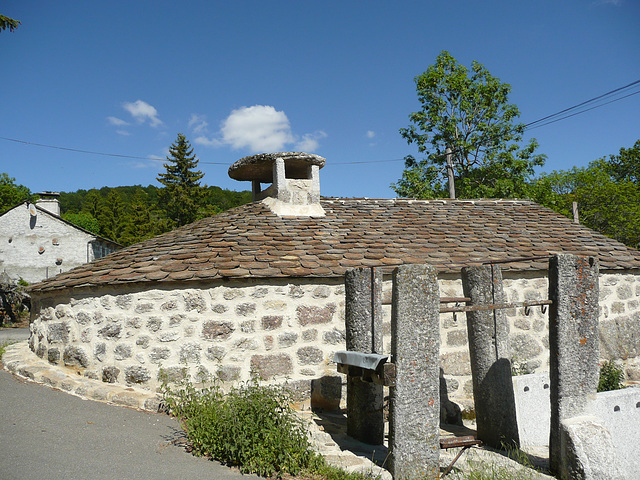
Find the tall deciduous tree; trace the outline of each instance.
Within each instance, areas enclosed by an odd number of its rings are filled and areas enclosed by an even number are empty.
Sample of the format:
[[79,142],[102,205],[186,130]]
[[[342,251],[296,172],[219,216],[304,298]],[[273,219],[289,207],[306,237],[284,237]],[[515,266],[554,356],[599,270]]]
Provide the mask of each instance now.
[[448,189],[452,193],[451,179],[455,178],[455,190],[459,198],[489,197],[510,197],[527,196],[527,184],[534,174],[535,167],[544,165],[544,155],[535,154],[537,144],[534,138],[523,148],[519,148],[525,125],[515,122],[519,114],[518,107],[507,102],[511,87],[490,74],[482,64],[474,61],[470,71],[444,50],[426,71],[415,78],[418,96],[422,109],[409,115],[412,125],[399,131],[409,144],[415,143],[420,153],[427,154],[422,161],[410,156],[405,158],[405,170],[400,180],[391,186],[397,194],[404,197],[431,198],[443,195]]
[[178,226],[190,223],[199,218],[198,212],[201,207],[201,202],[203,198],[204,190],[200,185],[200,181],[204,175],[201,171],[196,170],[199,161],[196,157],[190,144],[183,134],[179,133],[175,142],[171,145],[167,159],[168,163],[164,163],[167,172],[159,174],[157,180],[165,186],[161,194],[161,199],[168,217]]
[[0,173],[0,213],[5,213],[3,212],[13,207],[26,200],[33,201],[33,196],[27,187],[15,183],[15,178],[10,177],[7,173]]

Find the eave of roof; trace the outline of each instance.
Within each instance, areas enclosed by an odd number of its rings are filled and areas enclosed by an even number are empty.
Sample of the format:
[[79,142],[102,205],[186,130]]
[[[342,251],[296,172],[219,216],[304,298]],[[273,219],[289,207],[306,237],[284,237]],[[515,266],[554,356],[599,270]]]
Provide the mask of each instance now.
[[[516,200],[425,200],[322,199],[325,217],[278,217],[259,201],[238,207],[131,246],[32,286],[31,291],[45,291],[78,287],[150,282],[206,281],[223,278],[312,277],[339,277],[353,267],[376,266],[389,273],[399,264],[428,263],[437,267],[440,272],[454,272],[465,266],[490,261],[547,255],[562,252],[598,257],[601,269],[640,269],[640,253],[530,201]],[[508,264],[510,268],[525,270],[547,270],[547,259]]]
[[[91,236],[100,241],[113,245],[117,247],[122,247],[122,245],[114,241],[85,229],[66,220],[60,216],[55,214],[48,210],[37,205],[38,204],[32,204],[35,206],[36,210],[49,216],[73,228]],[[1,213],[0,212],[0,217],[4,216],[8,212],[23,205],[28,205],[33,202],[24,201],[14,206]]]

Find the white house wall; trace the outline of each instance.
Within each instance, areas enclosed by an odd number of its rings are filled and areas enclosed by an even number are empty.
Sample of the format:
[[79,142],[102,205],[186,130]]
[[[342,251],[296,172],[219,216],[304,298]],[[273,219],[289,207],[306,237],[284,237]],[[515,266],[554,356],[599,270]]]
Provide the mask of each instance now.
[[95,237],[69,225],[58,218],[38,209],[35,218],[31,216],[25,203],[10,210],[0,217],[0,271],[4,271],[14,280],[22,279],[30,283],[35,283],[85,263],[93,257],[88,255],[90,249],[88,245]]

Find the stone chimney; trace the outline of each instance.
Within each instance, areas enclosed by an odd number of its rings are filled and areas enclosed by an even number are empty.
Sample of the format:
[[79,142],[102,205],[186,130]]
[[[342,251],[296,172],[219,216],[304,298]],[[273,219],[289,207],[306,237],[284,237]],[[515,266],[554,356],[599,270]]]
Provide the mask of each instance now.
[[57,216],[60,216],[61,212],[60,206],[58,198],[60,196],[59,192],[44,191],[36,194],[40,196],[40,199],[36,201],[36,205],[41,208]]
[[[325,158],[312,154],[300,152],[281,152],[277,153],[266,153],[245,157],[235,162],[229,169],[229,176],[235,180],[246,181],[252,181],[252,192],[254,201],[260,200],[279,216],[324,216],[325,212],[320,204],[320,194],[319,171],[326,163]],[[262,183],[271,183],[266,189],[262,189]]]

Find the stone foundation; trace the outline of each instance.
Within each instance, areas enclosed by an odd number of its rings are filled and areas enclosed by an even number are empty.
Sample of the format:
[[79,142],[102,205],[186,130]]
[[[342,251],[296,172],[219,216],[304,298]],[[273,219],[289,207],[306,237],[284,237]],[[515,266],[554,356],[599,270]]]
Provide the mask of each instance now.
[[[247,380],[254,374],[267,381],[290,381],[300,399],[310,398],[312,392],[317,401],[336,406],[344,378],[338,375],[331,360],[334,352],[345,349],[344,299],[344,279],[305,279],[236,280],[202,284],[178,284],[166,289],[136,289],[131,285],[87,289],[81,288],[55,293],[36,292],[33,299],[30,347],[37,355],[53,364],[66,366],[87,377],[110,383],[130,384],[154,391],[160,386],[159,373],[161,369],[174,381],[187,375],[195,379],[198,373],[212,374],[228,385]],[[636,272],[600,273],[601,354],[603,358],[616,358],[623,360],[629,380],[640,380],[640,276]],[[464,406],[471,406],[472,388],[465,314],[446,313],[440,316],[441,359],[450,398]],[[513,361],[522,372],[548,371],[548,312],[542,313],[540,307],[532,307],[528,317],[522,308],[507,310]],[[503,272],[505,295],[510,302],[548,298],[548,282],[544,272]],[[439,278],[440,296],[462,297],[462,286],[460,277],[443,275]],[[383,310],[384,353],[390,353],[391,304],[385,304]],[[391,281],[385,277],[382,299],[391,302]]]

